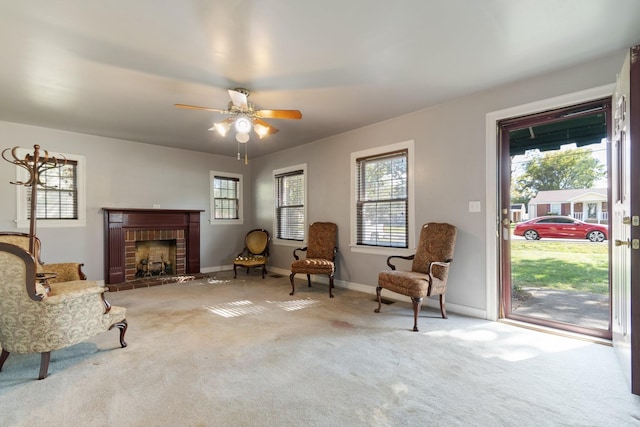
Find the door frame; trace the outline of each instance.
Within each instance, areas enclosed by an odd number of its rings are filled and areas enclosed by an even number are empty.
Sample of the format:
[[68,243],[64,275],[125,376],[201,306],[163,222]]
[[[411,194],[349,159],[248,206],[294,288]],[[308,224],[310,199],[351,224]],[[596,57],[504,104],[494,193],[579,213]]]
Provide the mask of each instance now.
[[[501,186],[498,197],[502,210],[511,205],[512,175],[511,165],[512,157],[510,146],[510,131],[531,126],[566,123],[575,117],[566,117],[567,113],[581,112],[584,116],[600,114],[604,114],[605,126],[605,137],[607,141],[611,141],[611,128],[613,124],[611,104],[613,95],[609,96],[550,110],[510,118],[499,122],[500,128],[500,153],[501,159],[498,164]],[[500,243],[502,251],[498,250],[500,259],[499,295],[500,301],[500,317],[539,326],[546,327],[608,340],[612,340],[611,315],[611,297],[610,274],[607,275],[609,316],[607,328],[598,328],[558,320],[554,317],[547,319],[513,312],[512,301],[513,281],[510,261],[512,235],[510,229],[503,233],[503,239]],[[510,212],[500,212],[500,222],[511,221]],[[608,264],[611,264],[610,239],[607,243]],[[607,201],[610,209],[611,190],[607,188]],[[607,181],[610,188],[610,166],[607,165]],[[607,157],[609,157],[609,148],[607,148]]]
[[486,319],[496,321],[500,318],[499,307],[500,268],[499,249],[500,245],[499,238],[500,219],[498,202],[499,187],[499,172],[498,168],[500,152],[499,147],[499,132],[498,123],[502,120],[569,106],[611,96],[616,88],[614,83],[551,98],[492,112],[486,114],[486,144],[485,148],[486,164],[486,192],[485,198],[486,214]]

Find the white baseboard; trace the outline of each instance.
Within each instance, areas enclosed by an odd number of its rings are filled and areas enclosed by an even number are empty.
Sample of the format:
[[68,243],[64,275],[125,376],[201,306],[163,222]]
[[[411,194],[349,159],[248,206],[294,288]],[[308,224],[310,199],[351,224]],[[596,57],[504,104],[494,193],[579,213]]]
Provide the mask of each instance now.
[[200,269],[201,273],[208,273],[224,271],[233,270],[233,265],[226,265],[224,266],[210,267],[202,268]]
[[[485,310],[475,308],[456,304],[448,303],[445,299],[447,312],[450,312],[471,317],[483,319],[487,319],[487,314]],[[376,296],[376,286],[367,285],[363,284],[334,279],[334,286],[364,293]],[[411,298],[402,295],[390,292],[384,292],[384,298],[396,301],[405,302],[411,304]],[[290,270],[273,267],[268,267],[268,271],[286,276],[290,276]],[[423,302],[423,307],[428,305],[439,309],[439,299],[426,298]],[[329,281],[327,277],[320,275],[315,275],[313,280],[328,285]]]

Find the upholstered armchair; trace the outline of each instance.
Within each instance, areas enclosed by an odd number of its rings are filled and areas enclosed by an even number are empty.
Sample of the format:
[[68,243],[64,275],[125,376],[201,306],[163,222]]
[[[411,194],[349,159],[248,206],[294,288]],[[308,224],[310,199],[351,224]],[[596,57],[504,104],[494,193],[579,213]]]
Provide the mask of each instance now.
[[250,268],[260,268],[262,273],[262,278],[264,279],[266,272],[266,266],[269,254],[269,245],[270,237],[268,232],[263,229],[253,229],[246,234],[245,239],[245,245],[241,253],[240,252],[234,261],[234,278],[237,278],[237,267],[246,268],[248,275]]
[[39,379],[44,379],[47,375],[51,351],[71,346],[115,327],[120,329],[120,346],[125,347],[124,337],[127,327],[125,308],[110,305],[103,296],[105,288],[93,282],[94,286],[86,286],[91,281],[73,281],[49,288],[36,277],[37,262],[31,254],[18,246],[6,243],[0,243],[0,321],[0,345],[2,349],[0,356],[0,370],[11,353],[41,353]]
[[[334,287],[335,257],[337,253],[337,225],[329,222],[317,222],[310,225],[308,235],[308,246],[301,248],[297,248],[292,252],[295,260],[291,265],[291,269],[290,280],[292,288],[290,295],[294,295],[295,291],[294,276],[298,273],[306,274],[309,288],[311,285],[310,274],[318,274],[327,275],[329,279],[329,294],[332,299],[334,297],[332,290]],[[306,259],[300,259],[297,253],[299,251],[306,251]]]
[[[386,263],[392,270],[380,272],[378,278],[378,286],[376,290],[378,302],[378,308],[374,311],[379,314],[381,307],[381,289],[386,289],[410,297],[413,305],[414,319],[413,331],[418,331],[418,317],[424,297],[439,295],[441,314],[443,318],[447,318],[445,306],[445,296],[449,269],[453,256],[457,232],[456,227],[450,224],[433,222],[424,225],[421,231],[417,249],[415,255],[405,256],[389,256]],[[396,266],[390,262],[394,258],[412,260],[411,271],[402,271],[396,270]]]
[[[54,283],[81,280],[85,280],[86,276],[82,270],[84,264],[71,262],[46,264],[41,261],[40,257],[41,243],[40,239],[36,236],[35,241],[34,255],[36,262],[36,271],[39,275],[45,272],[55,277],[50,278],[48,281],[50,284]],[[29,250],[30,235],[26,233],[12,232],[0,232],[0,242],[9,243],[20,247],[26,251]]]

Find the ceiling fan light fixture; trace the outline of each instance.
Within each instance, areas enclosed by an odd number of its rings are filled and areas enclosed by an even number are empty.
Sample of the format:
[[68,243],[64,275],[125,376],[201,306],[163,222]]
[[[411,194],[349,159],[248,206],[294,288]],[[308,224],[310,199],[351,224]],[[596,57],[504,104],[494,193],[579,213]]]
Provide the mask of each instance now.
[[236,135],[236,140],[240,143],[247,143],[249,140],[249,134],[244,132],[238,132]]
[[216,130],[220,135],[224,137],[229,130],[230,129],[230,125],[227,121],[223,121],[223,122],[214,123],[213,127],[209,130]]
[[261,139],[269,134],[269,128],[268,128],[265,126],[258,124],[254,124],[254,129],[257,134],[259,137]]
[[241,133],[248,134],[252,128],[252,123],[246,115],[243,114],[238,116],[234,123],[235,130],[239,133]]

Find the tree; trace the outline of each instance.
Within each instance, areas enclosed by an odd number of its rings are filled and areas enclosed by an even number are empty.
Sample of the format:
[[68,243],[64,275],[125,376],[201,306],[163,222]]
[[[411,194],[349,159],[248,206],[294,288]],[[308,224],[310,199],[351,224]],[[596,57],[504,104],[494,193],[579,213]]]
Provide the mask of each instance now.
[[534,156],[524,168],[524,172],[520,176],[514,177],[514,184],[512,188],[512,203],[527,203],[540,191],[571,189],[584,189],[591,188],[595,182],[606,176],[606,168],[600,161],[592,156],[591,150],[584,148],[580,149],[548,152],[543,155]]

